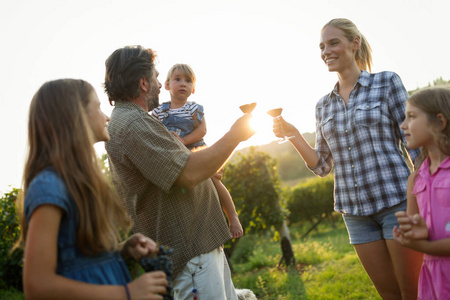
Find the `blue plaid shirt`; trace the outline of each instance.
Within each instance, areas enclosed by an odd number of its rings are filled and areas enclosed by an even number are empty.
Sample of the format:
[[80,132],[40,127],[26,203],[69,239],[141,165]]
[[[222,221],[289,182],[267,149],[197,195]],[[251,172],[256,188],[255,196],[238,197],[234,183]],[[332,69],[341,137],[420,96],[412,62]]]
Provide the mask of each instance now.
[[[403,132],[400,127],[405,115],[405,104],[408,94],[399,76],[393,72],[369,73],[363,70],[349,97],[347,106],[339,95],[337,84],[331,93],[320,99],[316,106],[316,144],[315,149],[319,157],[318,165],[311,171],[322,177],[330,173],[334,164],[335,170],[335,210],[341,213],[360,216],[365,216],[374,214],[385,208],[391,207],[406,200],[406,189],[407,181],[410,171],[403,157],[400,142],[405,144]],[[414,162],[420,151],[406,149]]]

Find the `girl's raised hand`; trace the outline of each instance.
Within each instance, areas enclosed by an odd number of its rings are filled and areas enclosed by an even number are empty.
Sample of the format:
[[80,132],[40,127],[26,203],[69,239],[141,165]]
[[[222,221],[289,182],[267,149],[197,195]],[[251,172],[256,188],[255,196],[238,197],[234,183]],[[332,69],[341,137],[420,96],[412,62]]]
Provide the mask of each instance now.
[[139,260],[144,257],[154,255],[152,254],[157,254],[158,250],[157,244],[151,239],[139,233],[137,233],[128,238],[128,239],[125,243],[122,249],[121,254],[122,252],[122,257],[126,258],[131,257],[135,259],[135,260]]
[[404,247],[407,242],[403,235],[402,234],[401,230],[396,226],[394,226],[393,231],[393,239],[402,245],[403,245]]
[[412,216],[408,215],[405,211],[400,211],[395,214],[399,223],[399,230],[404,238],[417,240],[424,239],[428,239],[428,231],[426,223],[424,219],[420,214],[416,214]]
[[130,298],[134,300],[142,299],[155,300],[162,300],[164,295],[167,291],[168,280],[167,282],[166,274],[162,271],[152,271],[154,272],[149,272],[142,275],[140,277],[128,284],[130,294]]

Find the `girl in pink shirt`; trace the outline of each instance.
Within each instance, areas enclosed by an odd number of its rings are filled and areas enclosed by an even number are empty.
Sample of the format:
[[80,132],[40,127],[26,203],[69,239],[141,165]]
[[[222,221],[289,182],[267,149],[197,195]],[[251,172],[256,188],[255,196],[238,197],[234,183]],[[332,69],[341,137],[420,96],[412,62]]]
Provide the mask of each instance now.
[[407,247],[423,253],[423,263],[419,280],[418,299],[450,299],[450,144],[450,88],[429,88],[413,94],[407,101],[406,108],[406,117],[401,127],[405,134],[406,141],[409,148],[421,148],[421,155],[417,162],[420,168],[409,176],[407,191],[407,212],[400,211],[395,214],[400,225],[393,228],[394,240]]

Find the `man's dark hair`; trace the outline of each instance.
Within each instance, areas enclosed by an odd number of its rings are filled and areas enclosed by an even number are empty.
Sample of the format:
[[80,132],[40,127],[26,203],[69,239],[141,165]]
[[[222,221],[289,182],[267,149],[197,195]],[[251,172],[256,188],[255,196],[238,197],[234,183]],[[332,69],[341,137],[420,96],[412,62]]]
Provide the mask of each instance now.
[[139,95],[139,82],[142,77],[146,78],[150,81],[151,78],[155,69],[154,61],[156,57],[156,53],[151,49],[138,45],[136,46],[129,46],[118,49],[111,54],[105,62],[106,68],[104,88],[108,96],[110,104],[113,105],[113,102],[120,101],[129,101],[138,97]]

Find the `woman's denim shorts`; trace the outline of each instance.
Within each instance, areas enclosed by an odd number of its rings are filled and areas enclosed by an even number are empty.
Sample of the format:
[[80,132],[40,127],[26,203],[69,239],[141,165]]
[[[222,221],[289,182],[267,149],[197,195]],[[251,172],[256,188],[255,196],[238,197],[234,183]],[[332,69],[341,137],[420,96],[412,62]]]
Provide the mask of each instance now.
[[343,214],[343,218],[346,225],[350,240],[350,244],[359,244],[371,242],[383,239],[387,240],[389,239],[393,239],[392,231],[394,226],[398,226],[397,218],[395,216],[396,211],[406,211],[407,202],[403,201],[402,203],[383,210],[370,216],[358,216]]

